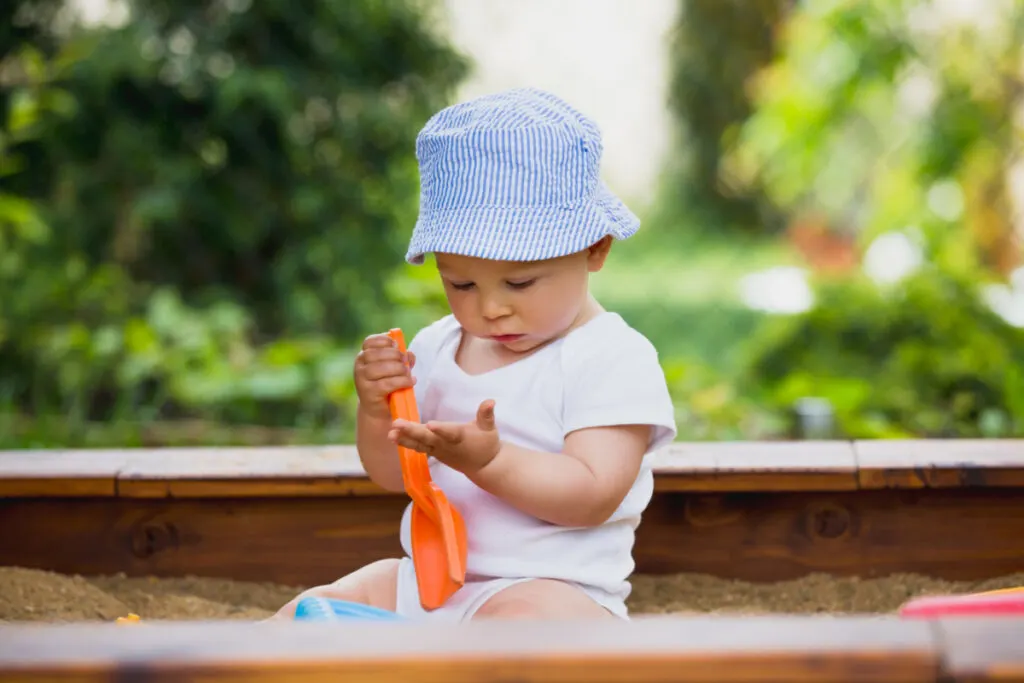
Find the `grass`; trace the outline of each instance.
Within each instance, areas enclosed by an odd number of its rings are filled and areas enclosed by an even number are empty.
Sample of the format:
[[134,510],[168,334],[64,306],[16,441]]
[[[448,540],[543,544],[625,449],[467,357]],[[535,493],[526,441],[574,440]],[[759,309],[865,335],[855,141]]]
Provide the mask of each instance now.
[[738,360],[737,343],[753,332],[764,315],[745,306],[740,297],[739,282],[748,273],[774,266],[795,263],[795,255],[777,240],[726,235],[671,233],[657,228],[639,232],[635,237],[616,245],[605,269],[593,278],[592,290],[606,307],[620,312],[627,321],[650,338],[663,356],[695,359],[727,373]]
[[794,263],[793,254],[777,240],[745,238],[732,235],[714,236],[694,234],[668,234],[653,231],[638,233],[635,237],[617,244],[606,268],[594,278],[593,289],[600,299],[617,304],[649,303],[653,296],[672,304],[724,304],[741,305],[738,287],[739,280],[749,272],[777,265]]

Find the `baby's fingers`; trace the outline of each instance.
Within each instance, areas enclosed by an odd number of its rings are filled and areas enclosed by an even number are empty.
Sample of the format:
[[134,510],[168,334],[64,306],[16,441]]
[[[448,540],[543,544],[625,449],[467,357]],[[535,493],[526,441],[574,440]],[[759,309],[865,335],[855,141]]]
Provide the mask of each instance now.
[[406,378],[409,374],[408,368],[400,361],[394,360],[392,361],[380,361],[363,364],[359,369],[360,374],[365,378],[372,381],[381,380],[387,378]]
[[[396,341],[386,334],[380,333],[370,335],[364,339],[361,351],[356,358],[365,358],[369,360],[376,358],[386,357],[390,358],[392,357],[403,358]],[[415,355],[407,349],[404,358],[411,368],[415,363]],[[381,351],[385,352],[383,356],[378,353]]]
[[458,423],[444,422],[429,422],[426,427],[433,435],[452,444],[456,444],[462,441],[464,434],[463,425]]
[[362,347],[365,350],[377,348],[392,348],[397,349],[397,342],[385,333],[378,333],[367,336],[364,340]]
[[426,454],[432,453],[437,443],[437,437],[421,424],[397,420],[395,425],[389,433],[389,438],[398,445]]
[[396,391],[413,387],[416,383],[416,378],[408,375],[392,376],[375,381],[374,387],[386,395],[390,395]]

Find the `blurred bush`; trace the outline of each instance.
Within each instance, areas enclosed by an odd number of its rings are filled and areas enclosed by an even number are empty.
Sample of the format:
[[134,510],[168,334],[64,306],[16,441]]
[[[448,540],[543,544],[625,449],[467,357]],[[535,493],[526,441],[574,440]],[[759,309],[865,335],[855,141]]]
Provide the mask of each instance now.
[[832,0],[798,5],[782,28],[777,58],[753,82],[755,109],[725,152],[720,171],[733,185],[757,188],[790,217],[812,216],[836,232],[855,236],[864,246],[883,233],[910,228],[921,231],[942,268],[973,277],[986,268],[991,276],[1004,277],[1022,261],[1010,191],[1012,175],[1021,173],[1022,121],[1018,113],[1020,94],[1024,89],[1024,3],[993,1],[977,12],[949,3],[923,3],[907,0]]
[[856,243],[862,252],[892,237],[907,237],[920,254],[916,261],[890,256],[873,263],[849,263],[829,277],[819,274],[814,310],[789,320],[768,320],[751,345],[745,385],[776,411],[786,411],[802,396],[825,397],[833,403],[843,434],[856,437],[1024,435],[1024,331],[996,313],[983,296],[985,286],[1007,282],[1022,260],[1009,179],[1021,169],[1022,120],[1016,114],[1024,87],[1024,4],[1009,2],[986,3],[986,11],[957,12],[951,5],[881,0],[836,0],[798,5],[785,24],[775,61],[756,78],[755,109],[726,153],[720,170],[730,181],[762,190],[796,224],[806,220]]
[[772,62],[777,50],[776,36],[793,4],[793,0],[679,0],[679,11],[669,45],[670,74],[668,104],[674,117],[676,138],[664,181],[664,199],[678,226],[691,230],[713,224],[715,231],[727,228],[770,233],[776,228],[777,216],[758,188],[734,184],[720,170],[723,154],[755,107],[749,85],[757,73]]
[[439,303],[436,288],[401,265],[408,231],[414,221],[418,188],[413,138],[431,113],[448,103],[469,64],[440,37],[427,2],[369,0],[253,3],[248,0],[136,1],[114,7],[125,12],[116,26],[87,28],[68,22],[55,34],[52,5],[25,1],[4,8],[13,30],[3,66],[6,108],[0,160],[0,403],[23,415],[59,414],[79,420],[146,420],[201,415],[207,419],[273,424],[338,423],[348,406],[351,348],[367,332],[429,319]]
[[778,439],[786,436],[787,428],[788,410],[747,391],[734,375],[703,361],[691,358],[666,358],[663,363],[669,390],[674,402],[679,439],[683,441],[749,441]]
[[815,308],[799,316],[769,320],[749,343],[749,356],[742,383],[754,389],[764,405],[784,417],[802,397],[823,397],[832,404],[840,434],[852,438],[949,437],[995,437],[1024,436],[1024,329],[1010,325],[981,301],[975,284],[928,268],[887,289],[861,277],[821,283]]

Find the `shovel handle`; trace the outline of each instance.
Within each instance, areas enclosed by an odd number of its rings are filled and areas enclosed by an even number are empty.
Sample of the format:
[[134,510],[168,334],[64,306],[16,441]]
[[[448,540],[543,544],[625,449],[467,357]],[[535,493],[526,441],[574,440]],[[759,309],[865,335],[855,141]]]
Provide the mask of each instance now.
[[[431,492],[432,480],[425,455],[403,446],[399,445],[398,450],[405,489],[410,498],[436,523],[440,523]],[[392,392],[388,398],[392,419],[402,419],[412,422],[420,422],[414,391],[410,386]],[[406,353],[406,346],[401,328],[390,329],[388,334],[396,343],[400,352]]]

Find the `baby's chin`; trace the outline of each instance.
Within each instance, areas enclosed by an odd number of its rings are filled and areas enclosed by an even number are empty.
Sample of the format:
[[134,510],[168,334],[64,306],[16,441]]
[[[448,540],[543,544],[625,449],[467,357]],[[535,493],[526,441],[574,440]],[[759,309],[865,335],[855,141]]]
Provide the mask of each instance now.
[[505,342],[496,342],[510,352],[520,354],[525,354],[536,350],[550,343],[556,339],[559,335],[535,335],[527,334],[520,338],[513,341]]

